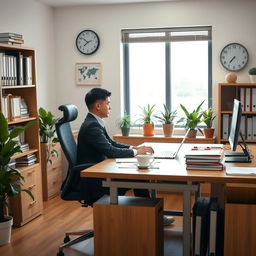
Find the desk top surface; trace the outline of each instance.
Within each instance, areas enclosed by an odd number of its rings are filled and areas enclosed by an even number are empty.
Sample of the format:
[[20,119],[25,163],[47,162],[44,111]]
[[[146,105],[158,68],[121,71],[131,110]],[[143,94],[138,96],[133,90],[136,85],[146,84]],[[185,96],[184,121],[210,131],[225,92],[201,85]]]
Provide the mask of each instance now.
[[[117,162],[116,164],[116,159],[108,159],[101,162],[81,172],[81,177],[106,178],[129,179],[144,180],[173,181],[191,181],[215,183],[256,183],[256,175],[250,176],[226,175],[226,171],[213,171],[191,170],[186,170],[185,161],[184,155],[186,151],[193,147],[193,144],[184,144],[178,155],[175,159],[156,159],[158,168],[150,169],[138,169],[136,166],[127,168],[119,168]],[[167,147],[170,151],[170,145],[175,148],[179,144],[169,143],[150,143],[154,149],[162,149]],[[252,158],[252,163],[225,163],[225,166],[233,166],[256,167],[256,159]],[[250,147],[254,155],[256,152],[256,145]],[[201,144],[197,144],[198,147]]]

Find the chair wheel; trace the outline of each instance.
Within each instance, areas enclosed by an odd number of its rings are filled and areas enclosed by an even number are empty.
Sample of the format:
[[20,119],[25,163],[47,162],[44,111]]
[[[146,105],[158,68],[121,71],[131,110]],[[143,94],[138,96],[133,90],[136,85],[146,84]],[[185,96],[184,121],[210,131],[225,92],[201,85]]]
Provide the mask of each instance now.
[[64,256],[64,252],[63,251],[59,251],[56,256]]
[[68,235],[64,238],[63,242],[64,240],[64,243],[66,243],[70,241],[71,240],[69,236]]

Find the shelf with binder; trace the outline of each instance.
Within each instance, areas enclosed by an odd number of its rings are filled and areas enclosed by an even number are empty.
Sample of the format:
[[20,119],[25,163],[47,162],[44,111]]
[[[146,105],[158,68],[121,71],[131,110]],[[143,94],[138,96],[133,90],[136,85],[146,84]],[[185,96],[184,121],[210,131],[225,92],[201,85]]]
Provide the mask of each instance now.
[[228,138],[233,106],[234,99],[237,99],[241,101],[243,110],[242,114],[241,125],[241,131],[244,136],[246,142],[252,143],[256,143],[256,84],[250,83],[220,83],[218,89],[218,139],[218,143],[228,143]]
[[42,187],[41,174],[40,151],[39,128],[37,109],[37,94],[36,75],[35,50],[29,47],[9,45],[0,43],[0,111],[4,114],[8,113],[7,119],[9,128],[26,125],[30,121],[34,121],[34,124],[25,131],[22,138],[18,137],[22,152],[12,157],[11,164],[21,171],[22,175],[25,177],[24,188],[31,190],[36,198],[33,202],[27,196],[22,193],[18,196],[10,199],[10,211],[14,219],[14,226],[20,226],[26,223],[42,213]]

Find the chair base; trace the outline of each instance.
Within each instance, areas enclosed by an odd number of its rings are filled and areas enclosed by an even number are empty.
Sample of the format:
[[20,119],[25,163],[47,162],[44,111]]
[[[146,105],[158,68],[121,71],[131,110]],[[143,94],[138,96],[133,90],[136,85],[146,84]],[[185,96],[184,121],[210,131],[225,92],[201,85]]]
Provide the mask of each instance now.
[[[67,232],[65,234],[64,243],[59,246],[59,250],[57,254],[57,256],[64,256],[63,248],[64,249],[66,247],[71,246],[75,244],[86,240],[93,237],[94,235],[94,234],[93,230],[81,230],[77,231],[73,231]],[[72,240],[71,241],[69,235],[78,235],[80,236],[76,238]]]

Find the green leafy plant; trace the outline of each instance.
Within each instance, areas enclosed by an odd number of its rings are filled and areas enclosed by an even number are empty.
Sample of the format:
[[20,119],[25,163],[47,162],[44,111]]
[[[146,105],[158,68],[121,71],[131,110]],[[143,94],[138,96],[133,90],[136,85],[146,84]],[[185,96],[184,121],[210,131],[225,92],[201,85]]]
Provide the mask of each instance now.
[[204,101],[198,105],[196,109],[195,109],[191,112],[189,112],[185,106],[181,104],[180,105],[185,114],[185,117],[183,117],[178,121],[183,123],[186,129],[190,128],[191,129],[196,129],[196,128],[201,132],[202,132],[200,128],[198,128],[198,126],[201,122],[202,113],[201,111],[201,107],[204,102]]
[[249,75],[256,75],[256,67],[254,67],[249,70]]
[[170,111],[166,105],[164,103],[163,107],[164,105],[164,112],[162,111],[160,111],[161,116],[159,116],[155,115],[155,117],[161,121],[162,123],[167,124],[171,124],[176,116],[177,116],[177,110],[173,111]]
[[202,122],[204,122],[206,124],[207,128],[212,128],[213,123],[213,119],[214,120],[216,116],[211,108],[208,109],[202,112]]
[[152,105],[152,107],[149,103],[146,107],[140,107],[142,111],[142,114],[140,114],[141,118],[139,120],[141,123],[146,124],[153,124],[154,122],[154,117],[153,113],[154,113],[155,104]]
[[132,124],[131,120],[130,115],[126,114],[124,114],[120,119],[118,122],[119,129],[120,128],[129,128],[133,125]]
[[44,109],[45,108],[40,107],[38,113],[39,111],[39,119],[40,137],[40,141],[41,143],[45,143],[47,144],[46,153],[47,157],[46,158],[48,164],[48,161],[51,165],[52,164],[52,160],[50,159],[51,155],[53,157],[58,157],[58,152],[53,148],[54,144],[54,143],[58,142],[58,137],[57,139],[55,128],[55,124],[57,123],[58,119],[54,118],[54,116],[51,112]]
[[16,127],[9,131],[8,127],[8,123],[6,119],[2,113],[0,113],[0,222],[7,221],[4,217],[4,207],[7,206],[7,198],[17,195],[22,191],[28,193],[34,201],[34,198],[30,190],[20,188],[23,184],[24,178],[18,169],[12,168],[8,165],[10,161],[12,156],[17,153],[22,152],[19,143],[15,138],[18,136],[28,128],[34,123],[33,121],[28,123],[23,127]]

